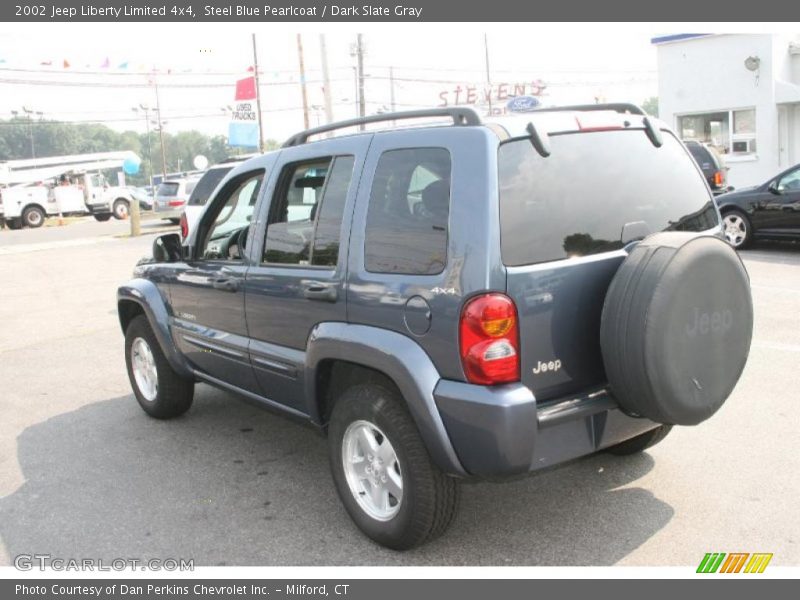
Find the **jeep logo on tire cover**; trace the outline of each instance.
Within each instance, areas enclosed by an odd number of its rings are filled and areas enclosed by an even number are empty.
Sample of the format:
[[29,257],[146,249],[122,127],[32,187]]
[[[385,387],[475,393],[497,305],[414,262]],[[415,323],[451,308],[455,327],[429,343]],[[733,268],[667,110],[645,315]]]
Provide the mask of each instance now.
[[694,308],[693,315],[686,327],[686,332],[689,337],[694,337],[698,335],[706,335],[710,333],[719,334],[729,331],[732,327],[733,321],[733,315],[731,309],[723,309],[722,311],[704,312],[700,312],[699,308]]

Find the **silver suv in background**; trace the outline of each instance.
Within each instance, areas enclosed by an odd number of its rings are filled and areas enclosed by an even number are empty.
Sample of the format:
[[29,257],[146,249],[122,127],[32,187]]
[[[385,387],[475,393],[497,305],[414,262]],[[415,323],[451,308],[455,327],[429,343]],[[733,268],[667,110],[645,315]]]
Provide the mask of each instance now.
[[178,178],[165,180],[158,187],[153,207],[155,212],[163,219],[167,219],[173,223],[178,225],[182,211],[200,178],[201,177],[192,177],[190,178]]

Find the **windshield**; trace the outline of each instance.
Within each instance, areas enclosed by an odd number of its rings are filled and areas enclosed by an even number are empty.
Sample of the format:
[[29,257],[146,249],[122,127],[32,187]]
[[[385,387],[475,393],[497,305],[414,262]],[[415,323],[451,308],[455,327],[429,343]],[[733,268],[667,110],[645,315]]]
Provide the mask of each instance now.
[[499,177],[502,257],[505,265],[518,266],[618,250],[626,243],[644,235],[664,230],[705,231],[718,225],[718,214],[703,179],[690,156],[673,136],[664,131],[662,147],[656,149],[642,130],[617,130],[597,132],[550,135],[551,155],[545,158],[539,155],[527,138],[512,140],[501,145],[499,151]]

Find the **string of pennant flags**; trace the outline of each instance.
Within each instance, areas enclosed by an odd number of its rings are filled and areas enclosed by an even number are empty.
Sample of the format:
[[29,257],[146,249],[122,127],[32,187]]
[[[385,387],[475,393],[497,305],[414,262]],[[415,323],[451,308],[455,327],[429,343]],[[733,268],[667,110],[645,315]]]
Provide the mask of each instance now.
[[[186,74],[209,75],[238,75],[242,73],[254,73],[254,67],[251,65],[237,69],[221,70],[209,68],[162,66],[140,62],[133,62],[127,59],[114,61],[108,56],[96,61],[91,62],[74,60],[68,57],[58,58],[45,58],[21,61],[16,61],[0,56],[0,70],[29,71],[40,73],[51,73],[68,72],[86,74],[101,74],[106,73],[140,75],[150,74],[171,75]],[[290,77],[299,81],[303,78],[296,74],[296,70],[271,70],[259,68],[259,77],[269,77],[276,79]],[[352,67],[330,67],[331,71],[350,71]],[[316,69],[306,69],[311,72]]]

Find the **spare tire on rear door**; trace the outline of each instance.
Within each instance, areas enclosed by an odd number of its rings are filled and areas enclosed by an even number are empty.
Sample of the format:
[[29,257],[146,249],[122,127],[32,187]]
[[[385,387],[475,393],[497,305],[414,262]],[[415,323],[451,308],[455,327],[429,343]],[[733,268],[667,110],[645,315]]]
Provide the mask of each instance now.
[[748,275],[736,252],[726,243],[715,237],[686,232],[663,232],[646,238],[635,247],[620,267],[609,288],[602,313],[600,339],[606,372],[612,392],[626,412],[664,424],[693,425],[706,420],[719,409],[731,393],[741,374],[747,359],[752,335],[753,313]]

